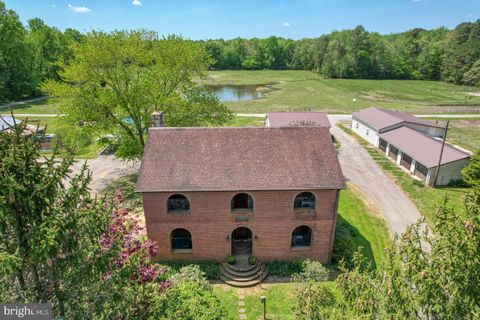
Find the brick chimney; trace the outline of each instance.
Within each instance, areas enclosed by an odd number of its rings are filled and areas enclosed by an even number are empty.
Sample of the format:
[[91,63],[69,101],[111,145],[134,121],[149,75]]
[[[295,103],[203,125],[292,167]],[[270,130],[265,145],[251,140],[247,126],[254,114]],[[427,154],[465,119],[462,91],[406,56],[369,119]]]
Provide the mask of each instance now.
[[151,127],[156,128],[163,127],[163,112],[161,111],[154,111],[151,115],[151,120],[152,124]]

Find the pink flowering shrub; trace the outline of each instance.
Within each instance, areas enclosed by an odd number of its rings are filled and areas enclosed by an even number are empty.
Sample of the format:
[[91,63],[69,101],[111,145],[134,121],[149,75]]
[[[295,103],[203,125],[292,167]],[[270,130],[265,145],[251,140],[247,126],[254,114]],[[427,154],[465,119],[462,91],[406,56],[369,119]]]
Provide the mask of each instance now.
[[106,232],[101,235],[99,241],[102,253],[110,257],[108,271],[103,277],[105,281],[111,280],[115,276],[126,278],[132,283],[138,284],[155,283],[160,284],[161,291],[171,286],[162,276],[167,272],[167,269],[152,262],[157,253],[157,242],[150,240],[146,240],[141,233],[142,229],[137,220],[130,216],[126,210],[122,208],[123,197],[121,191],[117,191],[113,208],[111,221]]

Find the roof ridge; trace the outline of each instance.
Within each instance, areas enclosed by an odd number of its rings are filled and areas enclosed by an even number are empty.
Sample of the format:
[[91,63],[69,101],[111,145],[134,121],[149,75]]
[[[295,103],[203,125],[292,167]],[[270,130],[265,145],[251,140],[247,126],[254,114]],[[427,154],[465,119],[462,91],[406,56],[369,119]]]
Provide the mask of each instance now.
[[282,126],[278,127],[256,126],[237,126],[239,127],[231,126],[221,126],[219,127],[150,127],[149,130],[161,131],[162,130],[167,130],[171,131],[176,130],[186,130],[190,129],[195,130],[212,130],[216,129],[239,130],[248,129],[269,130],[278,129],[282,130],[303,129],[309,128],[314,129],[321,129],[328,130],[328,128],[320,126]]

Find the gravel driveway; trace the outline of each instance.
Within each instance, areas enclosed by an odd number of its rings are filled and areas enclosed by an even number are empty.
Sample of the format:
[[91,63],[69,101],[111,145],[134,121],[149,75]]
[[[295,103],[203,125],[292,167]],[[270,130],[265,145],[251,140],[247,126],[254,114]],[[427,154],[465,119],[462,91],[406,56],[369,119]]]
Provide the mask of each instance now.
[[334,125],[335,119],[329,119],[332,123],[331,133],[338,139],[341,144],[339,152],[339,159],[344,174],[347,179],[369,197],[383,214],[393,234],[400,234],[406,231],[407,227],[418,220],[422,217],[420,213],[414,204],[401,188],[395,184],[392,180],[358,142],[353,138]]
[[100,193],[109,183],[117,179],[130,173],[138,172],[139,168],[139,162],[125,162],[112,155],[101,155],[94,159],[76,161],[72,167],[73,172],[77,173],[85,162],[86,161],[88,166],[92,173],[92,180],[89,186],[91,190],[92,195]]

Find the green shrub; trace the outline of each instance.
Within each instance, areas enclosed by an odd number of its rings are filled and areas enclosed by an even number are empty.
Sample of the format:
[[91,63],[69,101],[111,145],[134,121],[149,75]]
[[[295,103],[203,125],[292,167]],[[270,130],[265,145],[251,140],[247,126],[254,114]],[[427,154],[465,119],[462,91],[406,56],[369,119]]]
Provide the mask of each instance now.
[[168,269],[166,276],[168,277],[174,274],[179,272],[181,268],[187,266],[191,265],[195,265],[199,266],[200,270],[204,272],[207,279],[212,280],[219,279],[220,273],[220,268],[221,264],[215,261],[201,260],[194,260],[190,261],[186,260],[172,260],[170,261],[159,261],[158,263],[167,267]]
[[257,262],[257,258],[254,256],[250,256],[248,259],[248,263],[251,265],[255,265]]
[[297,299],[293,309],[295,315],[295,319],[300,320],[319,320],[331,318],[338,313],[334,308],[337,303],[336,298],[332,290],[320,283],[316,282],[309,282],[308,284],[301,286],[296,295]]
[[236,262],[236,257],[231,255],[232,256],[228,256],[227,259],[227,263],[231,265],[235,264]]
[[273,276],[282,277],[288,277],[292,276],[297,273],[303,272],[303,260],[283,261],[278,261],[274,260],[276,261],[271,261],[266,263],[268,270],[269,275]]
[[210,288],[210,285],[206,278],[205,274],[198,265],[188,265],[180,269],[178,273],[171,275],[169,279],[173,286],[177,286],[186,282],[193,282],[197,284],[201,287],[205,289]]
[[212,290],[206,290],[194,282],[185,282],[166,291],[166,296],[162,303],[156,306],[162,315],[161,319],[191,320],[195,319],[202,320],[216,320],[225,319],[226,310],[219,299],[215,295]]
[[317,282],[324,281],[328,280],[329,274],[329,270],[318,261],[311,260],[307,259],[308,260],[303,261],[303,271],[299,273],[293,274],[293,280],[296,282],[306,282],[313,281]]

